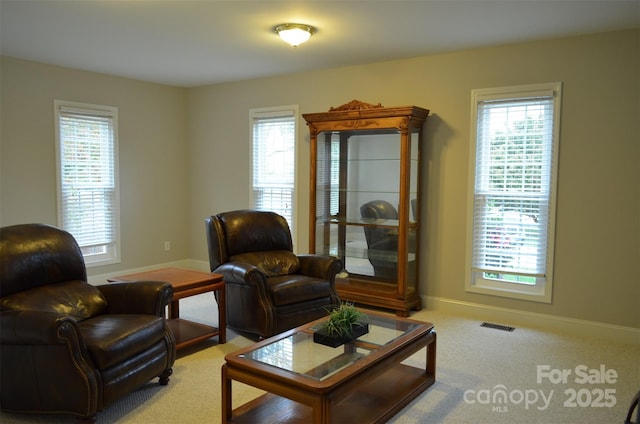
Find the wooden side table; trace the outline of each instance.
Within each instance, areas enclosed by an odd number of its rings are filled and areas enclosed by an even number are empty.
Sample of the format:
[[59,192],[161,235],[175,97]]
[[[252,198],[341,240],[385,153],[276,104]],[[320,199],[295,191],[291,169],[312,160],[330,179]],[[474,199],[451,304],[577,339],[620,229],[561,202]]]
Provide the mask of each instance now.
[[[180,268],[171,267],[109,278],[108,282],[127,281],[161,281],[171,283],[174,292],[172,300],[169,306],[168,324],[176,338],[176,348],[181,349],[218,335],[220,345],[226,342],[226,312],[225,285],[221,275]],[[201,294],[208,292],[217,292],[218,314],[218,328],[181,318],[179,314],[179,299]]]

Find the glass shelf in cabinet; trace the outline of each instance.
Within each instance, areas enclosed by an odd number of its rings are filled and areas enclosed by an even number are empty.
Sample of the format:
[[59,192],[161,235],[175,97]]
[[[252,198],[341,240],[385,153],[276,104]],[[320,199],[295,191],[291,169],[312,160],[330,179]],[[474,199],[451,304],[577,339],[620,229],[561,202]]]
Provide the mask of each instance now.
[[377,227],[384,228],[398,228],[400,222],[396,219],[384,219],[362,218],[326,217],[316,217],[316,224],[320,225],[323,224],[329,224],[343,226]]

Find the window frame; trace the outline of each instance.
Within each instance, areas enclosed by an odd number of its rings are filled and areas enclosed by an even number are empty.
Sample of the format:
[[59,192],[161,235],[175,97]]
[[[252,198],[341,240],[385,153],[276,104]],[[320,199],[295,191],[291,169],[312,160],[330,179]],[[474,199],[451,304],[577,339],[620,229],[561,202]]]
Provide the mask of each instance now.
[[[291,215],[289,224],[295,246],[297,238],[297,217],[298,167],[298,139],[299,121],[298,104],[293,105],[287,105],[270,107],[252,108],[249,111],[250,142],[250,175],[249,200],[251,208],[258,209],[254,193],[254,186],[253,184],[255,172],[254,165],[255,154],[254,143],[254,124],[256,120],[272,118],[286,117],[291,119],[293,123],[293,151],[292,155],[293,171],[293,181],[291,197]],[[275,213],[281,213],[276,210]]]
[[65,113],[83,115],[93,117],[108,118],[111,124],[111,161],[109,165],[112,171],[113,210],[110,216],[111,222],[107,225],[111,225],[113,233],[113,241],[103,244],[106,250],[104,253],[92,254],[83,249],[83,253],[86,268],[115,264],[121,262],[120,206],[119,167],[118,132],[118,107],[84,103],[62,100],[54,100],[54,114],[56,161],[56,177],[57,223],[59,227],[71,233],[78,242],[82,249],[88,246],[82,246],[81,239],[65,223],[65,217],[68,212],[65,208],[63,198],[63,155],[61,127],[61,118]]
[[[469,292],[547,303],[551,303],[552,298],[556,213],[556,204],[558,173],[558,157],[560,138],[560,125],[562,86],[561,82],[554,82],[472,90],[471,99],[470,151],[467,240],[465,290]],[[535,277],[533,285],[485,278],[485,272],[474,270],[474,218],[476,194],[476,177],[479,143],[479,108],[481,103],[495,101],[512,102],[526,101],[537,98],[550,98],[553,109],[551,116],[552,120],[550,155],[548,164],[550,181],[547,189],[548,215],[544,271],[544,275]],[[524,275],[531,276],[534,274],[525,272]],[[514,275],[506,271],[505,274]]]

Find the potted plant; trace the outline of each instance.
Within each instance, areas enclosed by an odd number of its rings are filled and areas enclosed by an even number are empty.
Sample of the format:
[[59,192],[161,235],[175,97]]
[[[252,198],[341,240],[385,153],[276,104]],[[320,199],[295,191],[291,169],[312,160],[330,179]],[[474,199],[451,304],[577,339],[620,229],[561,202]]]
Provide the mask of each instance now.
[[330,311],[329,316],[327,320],[319,324],[314,333],[314,342],[333,347],[336,347],[353,340],[368,332],[368,319],[367,315],[358,310],[353,304],[348,303],[341,303],[340,306]]

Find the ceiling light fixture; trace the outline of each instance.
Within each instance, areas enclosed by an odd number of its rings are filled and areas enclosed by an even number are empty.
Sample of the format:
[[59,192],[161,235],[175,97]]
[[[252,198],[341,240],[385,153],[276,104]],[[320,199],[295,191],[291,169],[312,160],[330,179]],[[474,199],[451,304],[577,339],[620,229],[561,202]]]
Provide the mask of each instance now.
[[307,41],[316,31],[314,27],[305,24],[286,23],[277,25],[272,30],[281,37],[280,38],[294,47],[295,47]]

